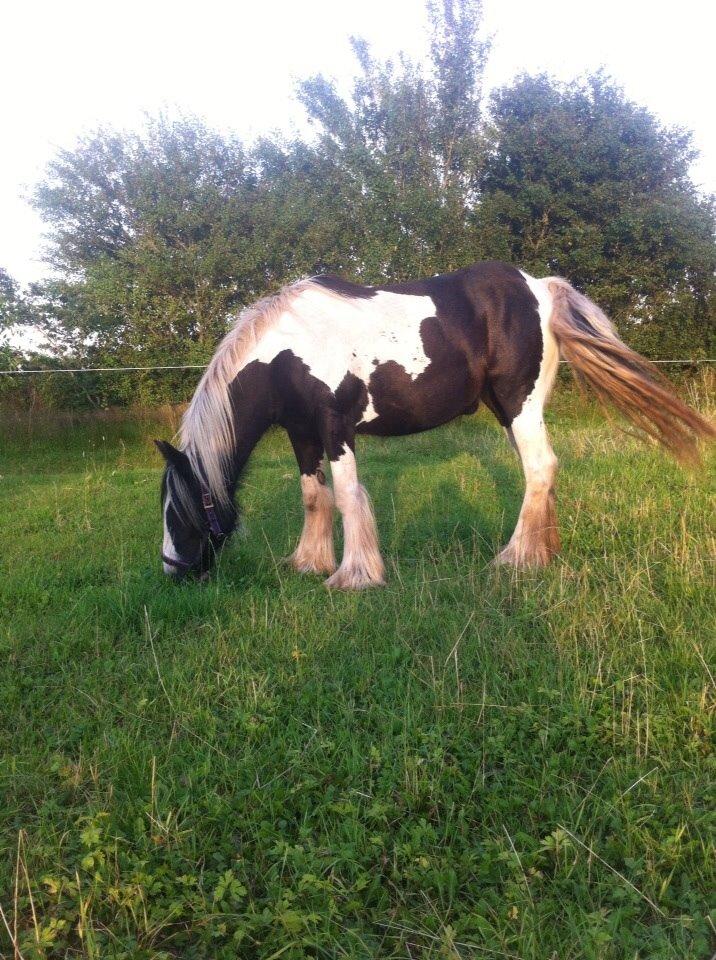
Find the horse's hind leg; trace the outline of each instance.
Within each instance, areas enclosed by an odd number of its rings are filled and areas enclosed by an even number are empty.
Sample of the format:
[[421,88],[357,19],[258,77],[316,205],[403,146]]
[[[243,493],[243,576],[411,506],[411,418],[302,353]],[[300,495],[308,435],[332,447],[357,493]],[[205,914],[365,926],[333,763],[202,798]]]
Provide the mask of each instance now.
[[333,540],[333,513],[334,499],[323,470],[323,445],[319,440],[289,435],[299,465],[302,497],[304,508],[304,526],[298,545],[288,561],[301,573],[332,573],[336,568]]
[[340,589],[361,589],[384,584],[384,564],[379,550],[377,530],[370,500],[366,491],[358,480],[355,457],[351,441],[345,441],[339,449],[329,450],[336,504],[342,515],[344,535],[344,551],[340,567],[326,582],[326,587]]
[[[518,520],[510,541],[495,561],[521,567],[545,566],[560,549],[555,496],[557,461],[550,444],[543,418],[543,412],[558,370],[559,350],[557,342],[550,328],[551,300],[546,294],[541,281],[528,280],[538,304],[537,317],[534,310],[514,318],[517,330],[521,331],[522,351],[515,346],[511,370],[508,364],[489,384],[486,401],[506,429],[508,439],[520,457],[525,477],[526,489]],[[530,358],[537,346],[541,347],[541,357],[536,379],[530,393],[522,400],[513,385],[524,381]]]
[[496,558],[496,562],[522,567],[545,566],[560,550],[560,541],[557,523],[555,484],[557,461],[550,444],[543,419],[541,405],[535,405],[523,410],[513,421],[508,431],[508,436],[519,453],[525,475],[526,487],[524,499],[515,530],[508,544]]

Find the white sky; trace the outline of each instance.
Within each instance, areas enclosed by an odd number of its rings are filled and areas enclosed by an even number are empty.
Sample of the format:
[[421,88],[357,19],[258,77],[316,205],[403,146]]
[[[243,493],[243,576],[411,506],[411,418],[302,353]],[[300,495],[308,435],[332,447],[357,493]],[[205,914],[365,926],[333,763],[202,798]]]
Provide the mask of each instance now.
[[[111,4],[104,0],[9,0],[2,12],[2,51],[0,55],[4,148],[0,153],[0,264],[24,284],[42,276],[40,221],[23,198],[57,148],[72,145],[77,136],[99,124],[137,126],[143,112],[174,106],[205,116],[212,125],[251,137],[263,131],[302,125],[302,113],[292,94],[296,79],[320,70],[347,85],[354,66],[347,39],[352,33],[366,37],[381,56],[403,49],[418,57],[427,47],[427,31],[423,0],[299,0],[251,0],[187,2],[183,0],[126,0]],[[713,39],[716,17],[710,0],[682,0],[677,4],[653,0],[485,0],[486,27],[496,37],[487,77],[491,86],[502,84],[518,73],[545,70],[564,80],[603,64],[635,101],[645,104],[665,122],[691,127],[702,156],[692,171],[696,183],[716,192],[716,125],[714,103]]]

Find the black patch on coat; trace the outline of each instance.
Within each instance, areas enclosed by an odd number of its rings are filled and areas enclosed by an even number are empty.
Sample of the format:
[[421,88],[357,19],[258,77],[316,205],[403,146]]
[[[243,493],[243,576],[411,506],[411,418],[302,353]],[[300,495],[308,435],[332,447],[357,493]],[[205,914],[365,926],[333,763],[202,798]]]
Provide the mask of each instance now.
[[376,294],[375,288],[360,285],[331,274],[327,274],[312,278],[312,281],[342,296],[357,299],[368,299],[373,298]]
[[539,371],[543,349],[538,303],[525,279],[517,268],[499,261],[486,261],[450,273],[407,283],[376,287],[377,290],[432,297],[445,337],[458,349],[464,352],[476,383],[480,383],[480,397],[504,425],[508,426],[520,411],[525,400],[533,390]]
[[479,381],[474,376],[466,354],[454,345],[444,331],[444,324],[436,317],[428,317],[421,322],[420,333],[424,351],[430,362],[420,375],[411,377],[402,365],[394,361],[388,361],[378,365],[370,375],[369,388],[377,418],[357,425],[357,432],[385,436],[414,433],[431,429],[477,408],[480,394]]
[[287,430],[301,474],[309,476],[316,475],[321,483],[325,483],[325,475],[319,470],[324,453],[324,446],[318,434],[317,430],[309,425],[306,425],[297,430]]
[[277,422],[286,428],[290,436],[319,438],[329,459],[336,460],[341,454],[346,444],[352,446],[355,424],[360,419],[368,401],[367,388],[362,380],[348,371],[334,393],[324,382],[312,375],[307,364],[290,350],[284,350],[275,357],[269,365],[276,395]]

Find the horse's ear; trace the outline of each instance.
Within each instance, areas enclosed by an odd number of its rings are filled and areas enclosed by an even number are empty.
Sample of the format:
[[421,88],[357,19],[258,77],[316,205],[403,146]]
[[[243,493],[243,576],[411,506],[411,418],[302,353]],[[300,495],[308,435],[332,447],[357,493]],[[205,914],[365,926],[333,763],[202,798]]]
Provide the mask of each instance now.
[[167,441],[161,440],[155,440],[154,443],[168,465],[173,466],[178,472],[182,476],[189,480],[193,479],[193,473],[189,459],[185,453],[179,450]]
[[165,440],[155,439],[154,443],[158,450],[168,464],[173,461],[174,455],[181,453],[171,445],[172,444]]

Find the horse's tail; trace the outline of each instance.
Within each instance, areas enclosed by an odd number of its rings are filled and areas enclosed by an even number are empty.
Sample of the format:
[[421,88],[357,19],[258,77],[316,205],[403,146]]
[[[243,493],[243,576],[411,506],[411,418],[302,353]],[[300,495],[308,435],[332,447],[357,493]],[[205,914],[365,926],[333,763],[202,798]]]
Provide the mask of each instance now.
[[561,278],[544,278],[552,299],[550,327],[559,345],[563,358],[569,362],[578,380],[589,384],[602,404],[611,404],[642,431],[658,441],[680,461],[698,461],[697,440],[716,437],[714,426],[680,400],[672,391],[668,382],[652,364],[621,341],[612,323],[599,307]]

